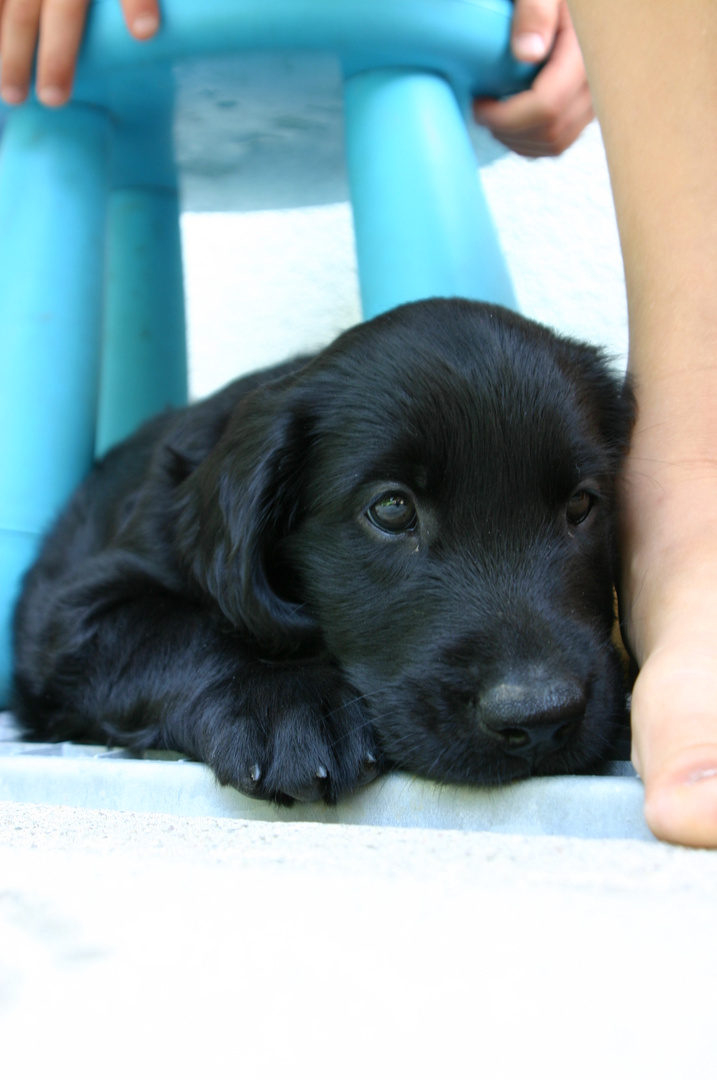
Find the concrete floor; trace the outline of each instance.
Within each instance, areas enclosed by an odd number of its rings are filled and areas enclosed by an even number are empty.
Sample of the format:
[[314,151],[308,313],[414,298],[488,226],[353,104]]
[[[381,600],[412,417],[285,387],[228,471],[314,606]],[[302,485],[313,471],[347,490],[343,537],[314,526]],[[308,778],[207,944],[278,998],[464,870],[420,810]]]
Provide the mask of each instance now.
[[601,840],[309,823],[273,823],[221,818],[95,810],[0,802],[0,1033],[4,1079],[21,1080],[66,1073],[75,1077],[237,1075],[347,1076],[630,1077],[714,1077],[717,1052],[717,931],[717,854],[631,840]]

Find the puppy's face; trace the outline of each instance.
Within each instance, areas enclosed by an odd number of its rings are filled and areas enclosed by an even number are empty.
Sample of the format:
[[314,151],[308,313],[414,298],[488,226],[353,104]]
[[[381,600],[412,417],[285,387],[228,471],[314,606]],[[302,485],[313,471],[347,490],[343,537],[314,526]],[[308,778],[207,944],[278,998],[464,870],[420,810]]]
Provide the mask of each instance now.
[[[611,642],[613,616],[615,473],[628,439],[632,408],[594,349],[558,339],[541,327],[496,308],[466,302],[434,301],[404,307],[346,334],[273,397],[281,404],[282,434],[266,449],[261,564],[267,591],[295,618],[302,617],[360,695],[389,762],[440,782],[500,782],[529,775],[581,771],[605,754],[626,711],[621,666]],[[282,508],[268,525],[267,498]]]
[[496,782],[523,776],[580,770],[604,754],[624,713],[624,690],[619,662],[612,647],[614,558],[614,480],[620,450],[626,443],[630,412],[593,352],[560,342],[532,325],[495,311],[439,303],[387,318],[368,341],[356,334],[318,377],[301,523],[287,538],[285,551],[301,577],[298,591],[317,618],[326,644],[366,702],[385,752],[399,767],[443,781]]

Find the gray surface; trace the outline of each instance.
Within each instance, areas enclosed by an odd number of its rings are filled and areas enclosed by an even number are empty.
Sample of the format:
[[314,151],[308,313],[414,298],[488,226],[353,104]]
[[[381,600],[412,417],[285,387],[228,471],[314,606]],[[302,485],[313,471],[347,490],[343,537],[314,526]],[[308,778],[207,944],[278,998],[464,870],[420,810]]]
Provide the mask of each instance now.
[[[321,803],[284,808],[242,796],[232,788],[220,788],[208,767],[171,754],[147,753],[135,760],[126,751],[71,744],[36,744],[19,742],[10,717],[6,714],[0,726],[0,799],[24,803],[43,803],[96,809],[123,810],[281,822],[314,822],[340,824],[451,829],[535,835],[559,835],[590,838],[628,838],[652,841],[642,815],[642,785],[633,775],[541,778],[497,788],[476,788],[434,784],[402,773],[384,777],[330,808]],[[614,768],[633,772],[629,765],[616,763]]]
[[[244,211],[321,205],[349,200],[344,153],[343,81],[338,58],[324,54],[288,54],[193,59],[175,67],[177,94],[174,128],[175,153],[179,171],[183,209],[194,211]],[[485,164],[507,152],[484,130],[469,122],[467,128],[480,162]]]
[[175,154],[179,171],[183,209],[195,211],[240,211],[323,205],[349,199],[344,157],[343,86],[338,59],[324,55],[287,54],[213,58],[205,61],[188,61],[174,71],[178,87],[174,127]]
[[493,1078],[714,1078],[717,856],[643,843],[311,824],[282,824],[2,804],[0,808],[0,1033],[4,1078],[19,1080],[66,1074],[81,1078],[227,1075],[377,1077],[487,1076]]

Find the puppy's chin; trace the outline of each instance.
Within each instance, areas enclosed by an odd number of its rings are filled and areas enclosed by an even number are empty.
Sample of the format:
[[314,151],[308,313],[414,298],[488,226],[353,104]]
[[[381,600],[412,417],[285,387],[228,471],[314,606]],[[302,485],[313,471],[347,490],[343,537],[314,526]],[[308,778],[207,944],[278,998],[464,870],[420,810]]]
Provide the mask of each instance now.
[[586,773],[610,757],[619,736],[628,729],[627,699],[618,654],[608,652],[604,657],[601,669],[590,681],[584,710],[555,731],[548,720],[550,730],[541,734],[539,721],[535,727],[536,737],[532,746],[510,747],[510,740],[487,731],[475,706],[475,696],[468,693],[463,680],[438,682],[413,675],[369,694],[373,704],[373,726],[386,759],[396,768],[439,782],[473,785],[496,785],[534,777]]

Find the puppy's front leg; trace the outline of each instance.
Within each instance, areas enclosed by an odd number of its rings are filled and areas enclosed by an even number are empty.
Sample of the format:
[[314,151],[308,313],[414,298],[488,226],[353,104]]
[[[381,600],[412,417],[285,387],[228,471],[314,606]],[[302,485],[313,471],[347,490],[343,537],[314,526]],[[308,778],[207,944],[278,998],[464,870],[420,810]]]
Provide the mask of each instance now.
[[323,800],[333,804],[341,794],[372,781],[380,772],[379,753],[363,702],[336,667],[320,661],[262,661],[245,656],[236,665],[228,683],[217,689],[218,709],[203,710],[196,755],[210,764],[221,783],[233,785],[247,794],[283,803]]
[[379,755],[363,703],[338,669],[326,660],[265,661],[206,610],[170,593],[154,592],[96,610],[85,595],[82,612],[66,594],[54,606],[46,625],[42,650],[18,657],[17,672],[20,717],[39,737],[96,739],[134,747],[176,749],[209,764],[222,784],[230,784],[247,794],[286,803],[321,799],[333,803],[342,793],[371,780],[379,771]]

